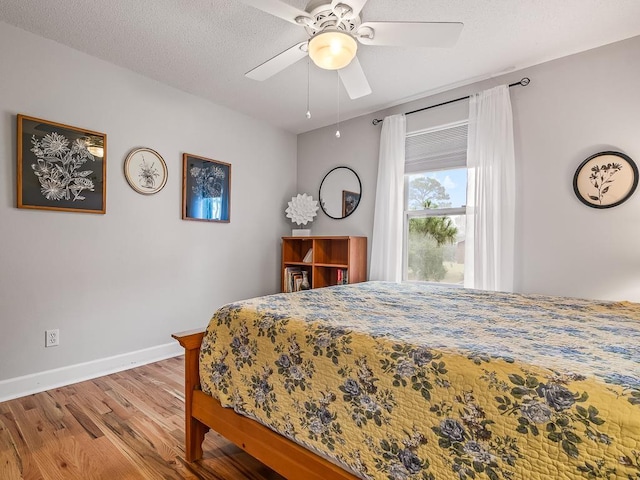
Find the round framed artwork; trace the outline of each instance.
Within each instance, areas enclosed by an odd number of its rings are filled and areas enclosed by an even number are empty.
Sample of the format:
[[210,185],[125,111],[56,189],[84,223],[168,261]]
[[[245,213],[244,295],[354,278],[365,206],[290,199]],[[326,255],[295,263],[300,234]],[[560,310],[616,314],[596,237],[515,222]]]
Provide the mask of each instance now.
[[149,148],[139,148],[131,151],[126,158],[124,164],[124,172],[126,180],[133,189],[139,193],[147,195],[154,194],[160,191],[166,185],[168,174],[166,163],[159,153]]
[[638,168],[631,158],[623,153],[611,151],[605,151],[593,155],[583,161],[576,171],[573,180],[574,191],[579,200],[589,207],[602,209],[614,207],[621,204],[631,197],[638,185]]

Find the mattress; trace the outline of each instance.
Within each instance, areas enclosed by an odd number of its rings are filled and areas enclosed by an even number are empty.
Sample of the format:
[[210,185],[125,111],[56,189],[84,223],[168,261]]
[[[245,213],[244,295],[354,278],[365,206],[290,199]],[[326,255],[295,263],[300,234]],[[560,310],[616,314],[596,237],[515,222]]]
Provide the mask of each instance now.
[[640,479],[640,304],[489,292],[416,283],[369,282],[256,298],[224,306],[215,313],[205,333],[200,355],[200,374],[203,391],[217,398],[221,404],[257,421],[366,479],[419,480],[440,479],[566,479],[599,478]]

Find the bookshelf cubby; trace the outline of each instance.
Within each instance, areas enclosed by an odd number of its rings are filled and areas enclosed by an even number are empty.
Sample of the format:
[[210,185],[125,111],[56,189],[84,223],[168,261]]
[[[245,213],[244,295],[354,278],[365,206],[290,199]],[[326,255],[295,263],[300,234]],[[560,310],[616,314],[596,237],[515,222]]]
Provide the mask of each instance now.
[[[356,236],[312,236],[308,237],[282,237],[282,292],[290,291],[287,272],[294,270],[306,271],[311,288],[319,288],[338,284],[340,279],[345,283],[357,283],[366,281],[367,271],[367,238]],[[310,262],[304,262],[305,257],[311,248],[312,256]]]

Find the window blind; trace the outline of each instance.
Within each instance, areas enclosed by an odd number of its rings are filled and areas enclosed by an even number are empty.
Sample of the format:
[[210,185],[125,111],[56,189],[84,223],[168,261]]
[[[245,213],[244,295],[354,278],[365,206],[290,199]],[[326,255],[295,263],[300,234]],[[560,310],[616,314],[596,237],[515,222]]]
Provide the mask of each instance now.
[[413,133],[406,136],[405,145],[405,173],[409,174],[435,170],[462,167],[466,167],[468,123],[450,126]]

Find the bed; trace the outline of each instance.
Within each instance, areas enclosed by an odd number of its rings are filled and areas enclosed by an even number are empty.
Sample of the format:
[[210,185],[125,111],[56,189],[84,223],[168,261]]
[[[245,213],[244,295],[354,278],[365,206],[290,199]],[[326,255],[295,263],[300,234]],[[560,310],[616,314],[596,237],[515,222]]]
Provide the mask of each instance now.
[[483,479],[614,478],[640,480],[640,304],[487,292],[424,284],[368,282],[288,294],[270,295],[227,305],[216,311],[206,331],[175,335],[185,348],[186,453],[188,462],[201,458],[203,436],[210,427],[289,479]]

